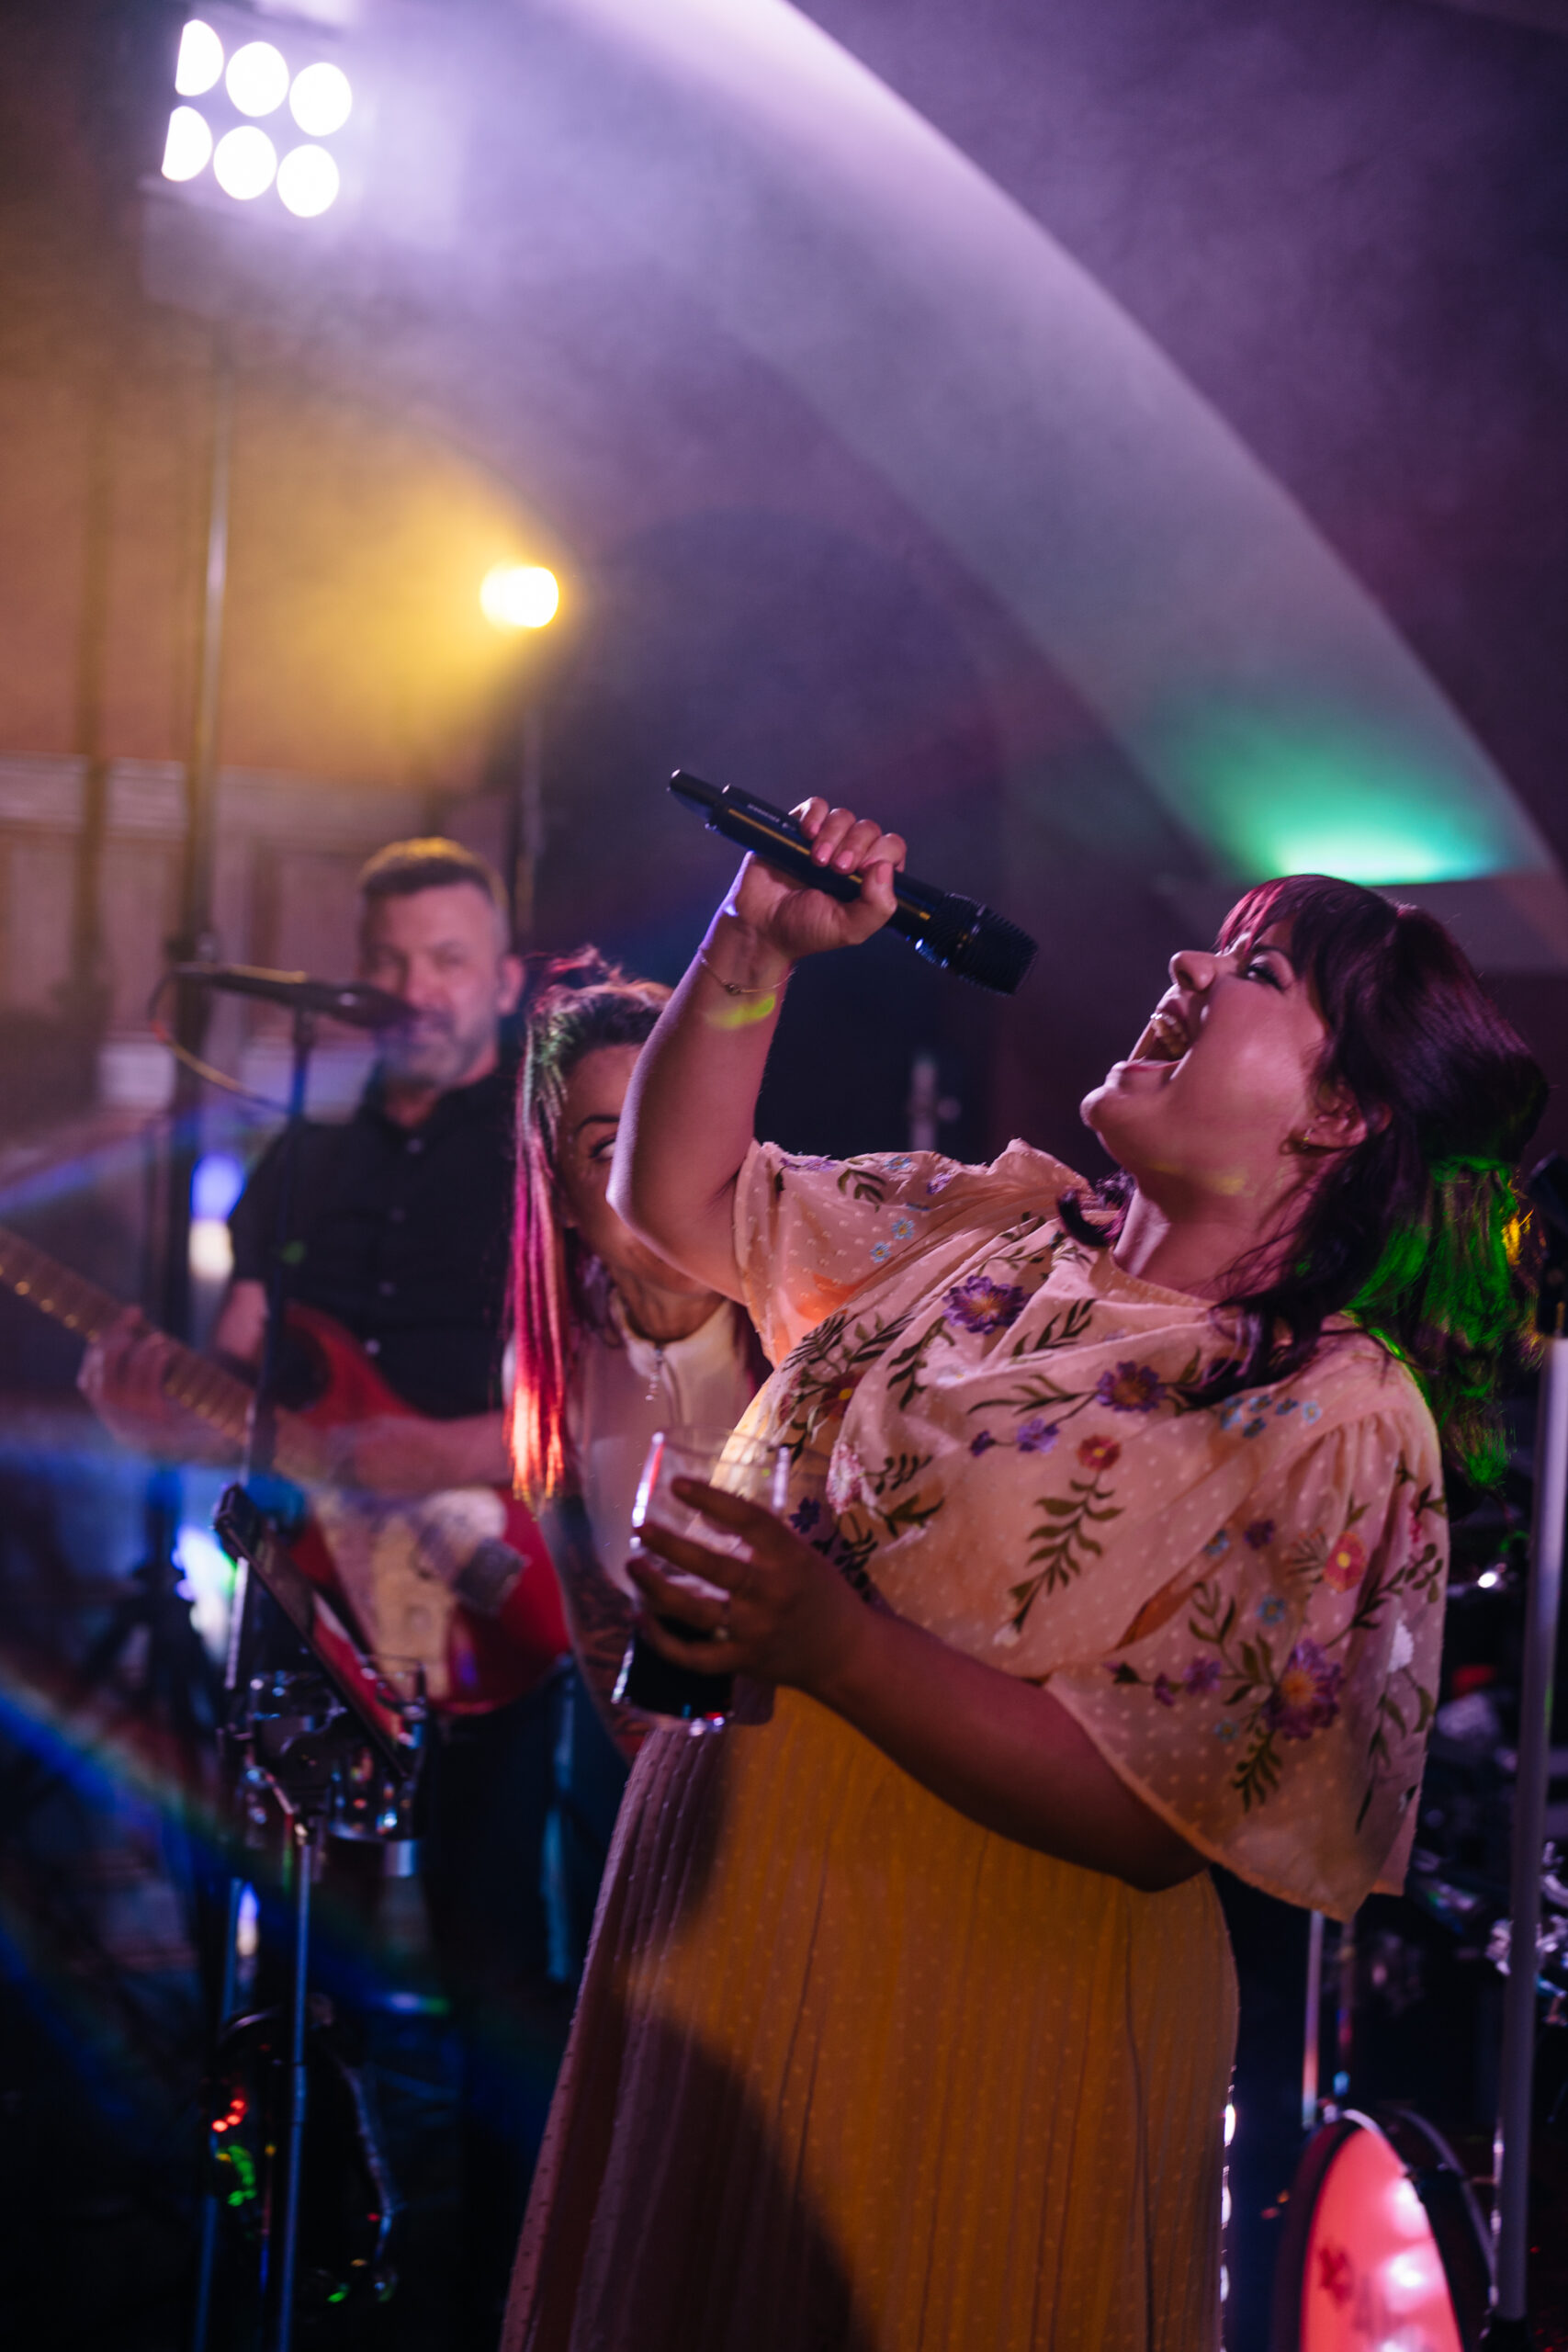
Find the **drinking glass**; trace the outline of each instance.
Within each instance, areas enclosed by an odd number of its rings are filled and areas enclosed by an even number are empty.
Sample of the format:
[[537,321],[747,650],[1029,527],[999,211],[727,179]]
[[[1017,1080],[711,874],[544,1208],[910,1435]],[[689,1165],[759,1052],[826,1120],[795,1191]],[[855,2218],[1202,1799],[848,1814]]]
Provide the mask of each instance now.
[[[749,1549],[743,1539],[717,1526],[672,1495],[671,1485],[676,1478],[691,1478],[783,1511],[787,1499],[790,1466],[787,1450],[764,1445],[717,1428],[685,1427],[655,1433],[644,1463],[633,1512],[634,1544],[639,1551],[638,1532],[649,1521],[721,1553],[743,1557]],[[694,1735],[720,1728],[732,1718],[735,1678],[729,1674],[709,1674],[667,1661],[634,1629],[614,1692],[615,1700],[649,1713],[685,1724]],[[720,1599],[719,1589],[660,1562],[666,1572],[695,1592]],[[679,1637],[694,1638],[694,1628],[667,1615],[659,1622]]]

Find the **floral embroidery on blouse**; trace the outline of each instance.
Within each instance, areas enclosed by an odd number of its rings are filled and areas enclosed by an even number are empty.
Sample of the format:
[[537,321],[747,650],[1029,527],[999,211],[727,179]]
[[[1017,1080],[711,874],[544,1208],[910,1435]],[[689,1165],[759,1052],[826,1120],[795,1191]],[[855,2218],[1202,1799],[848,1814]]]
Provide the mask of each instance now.
[[976,1273],[946,1293],[945,1304],[948,1314],[964,1329],[981,1335],[1006,1328],[1015,1321],[1026,1302],[1027,1294],[1021,1286],[1000,1283],[985,1273]]
[[1153,1367],[1128,1361],[1102,1374],[1094,1393],[1096,1401],[1118,1412],[1149,1412],[1157,1408],[1165,1397],[1165,1384]]
[[[1234,1785],[1247,1809],[1265,1802],[1280,1781],[1279,1738],[1304,1742],[1337,1719],[1344,1665],[1330,1654],[1358,1631],[1377,1627],[1385,1606],[1403,1589],[1431,1601],[1443,1567],[1442,1548],[1434,1536],[1412,1544],[1408,1559],[1365,1596],[1354,1615],[1332,1640],[1324,1642],[1302,1635],[1277,1665],[1266,1636],[1236,1642],[1236,1601],[1223,1602],[1216,1587],[1201,1584],[1193,1594],[1190,1633],[1214,1653],[1201,1688],[1206,1694],[1225,1685],[1225,1705],[1241,1710],[1233,1733],[1247,1743],[1234,1773]],[[1416,1733],[1424,1734],[1435,1710],[1436,1690],[1410,1675],[1416,1645],[1402,1616],[1395,1622],[1388,1653],[1392,1681],[1377,1702],[1375,1725],[1367,1753],[1371,1779],[1362,1807],[1363,1818],[1380,1767],[1389,1762],[1388,1726],[1409,1729],[1400,1701],[1411,1711]],[[1369,1558],[1362,1539],[1348,1531],[1331,1544],[1314,1531],[1303,1538],[1292,1555],[1301,1597],[1320,1582],[1342,1595],[1360,1586]],[[1257,1604],[1256,1616],[1268,1628],[1280,1623],[1290,1611],[1285,1598],[1270,1592]],[[1416,1535],[1427,1515],[1442,1516],[1442,1501],[1427,1487],[1412,1511]],[[1123,1661],[1111,1668],[1115,1682],[1135,1685],[1145,1679]],[[1172,1704],[1162,1672],[1146,1682],[1158,1703]],[[1395,1469],[1395,1484],[1407,1483],[1412,1476],[1402,1458]],[[1370,1505],[1351,1503],[1351,1522],[1365,1517]],[[1394,1696],[1394,1681],[1406,1686]]]
[[1324,1573],[1328,1583],[1340,1592],[1352,1591],[1359,1583],[1367,1564],[1366,1550],[1359,1537],[1348,1530],[1328,1551],[1325,1563]]
[[1071,1172],[1020,1145],[988,1169],[963,1169],[932,1154],[867,1156],[821,1168],[757,1147],[738,1186],[736,1239],[748,1300],[779,1367],[748,1415],[747,1430],[819,1463],[816,1516],[796,1524],[863,1590],[978,1658],[1053,1690],[1121,1772],[1199,1847],[1274,1893],[1344,1916],[1375,1884],[1399,1883],[1436,1686],[1447,1544],[1435,1431],[1410,1374],[1361,1334],[1334,1333],[1303,1374],[1207,1405],[1203,1384],[1228,1348],[1204,1304],[1125,1276],[1111,1256],[1066,1235],[1052,1213]]
[[1077,1463],[1088,1477],[1070,1476],[1066,1496],[1043,1498],[1038,1507],[1045,1515],[1032,1532],[1029,1561],[1041,1564],[1037,1574],[1010,1588],[1010,1597],[1017,1606],[995,1638],[1004,1645],[1018,1638],[1036,1600],[1073,1580],[1104,1548],[1094,1531],[1121,1515],[1121,1508],[1111,1503],[1111,1488],[1103,1483],[1103,1474],[1113,1468],[1122,1454],[1119,1443],[1100,1436],[1082,1440],[1077,1450]]

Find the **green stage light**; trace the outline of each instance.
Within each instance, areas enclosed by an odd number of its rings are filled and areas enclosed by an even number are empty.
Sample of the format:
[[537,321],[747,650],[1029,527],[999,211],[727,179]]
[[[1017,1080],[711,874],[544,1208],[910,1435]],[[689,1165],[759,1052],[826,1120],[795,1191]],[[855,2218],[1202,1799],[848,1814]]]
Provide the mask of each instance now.
[[1474,778],[1420,765],[1382,739],[1375,725],[1311,714],[1258,713],[1234,707],[1190,713],[1162,731],[1164,750],[1181,785],[1180,811],[1190,828],[1220,854],[1235,877],[1250,882],[1298,872],[1323,872],[1370,886],[1454,880],[1529,867],[1539,862],[1506,806],[1476,794]]

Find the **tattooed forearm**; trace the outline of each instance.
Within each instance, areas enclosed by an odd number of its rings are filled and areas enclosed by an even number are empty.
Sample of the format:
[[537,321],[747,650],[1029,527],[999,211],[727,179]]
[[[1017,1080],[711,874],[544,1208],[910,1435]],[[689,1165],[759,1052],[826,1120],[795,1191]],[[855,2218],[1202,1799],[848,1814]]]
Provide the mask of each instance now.
[[585,1510],[576,1498],[566,1498],[547,1505],[540,1514],[540,1522],[560,1584],[574,1655],[595,1705],[617,1747],[628,1758],[634,1756],[650,1728],[648,1718],[635,1710],[616,1705],[612,1696],[631,1633],[634,1616],[633,1603],[605,1575],[594,1549]]

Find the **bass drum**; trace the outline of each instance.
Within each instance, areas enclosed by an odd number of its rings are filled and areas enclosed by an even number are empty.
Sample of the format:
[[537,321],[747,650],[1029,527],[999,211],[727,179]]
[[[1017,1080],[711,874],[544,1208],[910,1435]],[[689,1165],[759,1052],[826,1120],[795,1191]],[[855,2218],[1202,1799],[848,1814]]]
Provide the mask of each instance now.
[[1374,2119],[1350,2110],[1319,2130],[1307,2144],[1291,2190],[1275,2283],[1271,2352],[1478,2352],[1489,2309],[1493,2273],[1488,2236],[1464,2171],[1438,2132],[1413,2111],[1390,2109]]

